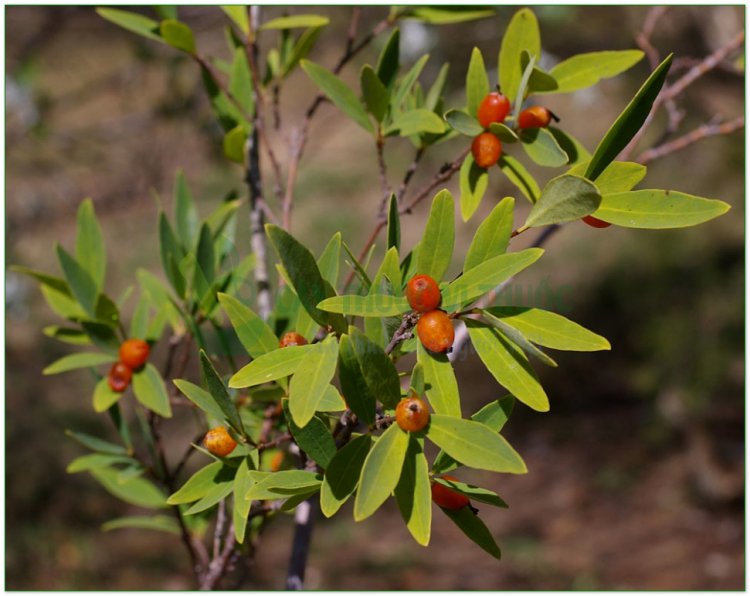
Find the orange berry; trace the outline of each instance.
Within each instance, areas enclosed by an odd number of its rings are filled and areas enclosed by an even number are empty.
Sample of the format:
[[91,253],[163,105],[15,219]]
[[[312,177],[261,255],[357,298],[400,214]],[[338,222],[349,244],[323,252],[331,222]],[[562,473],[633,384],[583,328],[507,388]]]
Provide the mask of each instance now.
[[285,453],[282,451],[277,451],[273,456],[269,465],[270,472],[274,472],[279,471],[284,461],[285,457]]
[[552,119],[558,120],[558,118],[547,108],[540,106],[532,106],[520,112],[518,119],[518,127],[522,129],[533,128],[540,128],[547,127]]
[[436,309],[439,305],[441,300],[441,295],[439,287],[436,281],[428,275],[420,274],[411,278],[407,284],[406,293],[407,300],[414,311],[422,313]]
[[116,362],[111,368],[108,375],[108,384],[113,391],[120,393],[126,390],[131,381],[132,373],[131,369],[126,365],[121,362]]
[[482,168],[488,168],[497,163],[502,153],[502,145],[499,139],[493,133],[485,132],[474,138],[471,147],[471,151],[477,165]]
[[222,457],[226,456],[232,452],[238,444],[232,437],[224,426],[220,426],[212,429],[207,432],[203,441],[206,448],[212,454]]
[[305,345],[308,343],[304,336],[294,331],[291,331],[284,334],[281,339],[279,343],[280,347],[283,348],[293,346],[298,346]]
[[[436,504],[445,509],[454,510],[460,509],[469,505],[469,498],[465,495],[437,482],[433,482],[431,486],[431,491],[432,499]],[[442,478],[451,481],[459,481],[454,477],[445,474]]]
[[401,429],[408,432],[416,432],[422,430],[428,424],[430,417],[429,410],[427,404],[414,393],[412,392],[409,396],[400,400],[396,408],[396,422]]
[[131,369],[136,370],[144,366],[148,358],[150,350],[148,343],[140,339],[128,339],[121,344],[119,350],[120,361]]
[[494,92],[487,95],[480,104],[477,111],[477,117],[480,124],[483,128],[489,128],[491,124],[496,122],[500,123],[504,121],[510,110],[510,101],[506,96],[498,92]]
[[611,224],[590,215],[589,215],[582,218],[582,221],[588,225],[595,228],[605,228],[611,226]]
[[439,353],[448,351],[452,346],[454,339],[454,331],[452,323],[447,314],[441,310],[434,310],[422,315],[417,324],[417,334],[419,339],[425,348],[433,352]]

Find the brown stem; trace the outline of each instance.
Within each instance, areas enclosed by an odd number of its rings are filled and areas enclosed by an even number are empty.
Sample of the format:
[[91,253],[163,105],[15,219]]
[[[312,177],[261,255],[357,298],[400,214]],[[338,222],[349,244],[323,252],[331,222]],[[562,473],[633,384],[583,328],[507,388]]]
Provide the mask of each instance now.
[[416,152],[413,160],[405,173],[402,181],[397,191],[396,195],[398,203],[400,204],[404,196],[408,186],[424,154],[425,150],[425,146],[420,146]]
[[403,316],[401,324],[394,333],[389,343],[384,350],[387,355],[390,355],[397,345],[402,341],[409,339],[413,336],[412,330],[419,318],[419,315],[415,313],[408,313]]

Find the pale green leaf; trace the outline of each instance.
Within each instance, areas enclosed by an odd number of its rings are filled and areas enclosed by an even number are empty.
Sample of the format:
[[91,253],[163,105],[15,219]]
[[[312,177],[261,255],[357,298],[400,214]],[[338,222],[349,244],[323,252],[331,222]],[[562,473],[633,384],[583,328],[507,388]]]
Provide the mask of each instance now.
[[448,190],[442,190],[434,197],[423,237],[416,251],[416,273],[429,275],[438,282],[442,279],[451,263],[455,235],[454,212],[454,199]]
[[467,271],[494,257],[505,254],[508,246],[513,225],[513,214],[515,202],[512,197],[505,197],[495,206],[491,212],[480,224],[467,251],[463,269]]
[[598,83],[601,79],[613,77],[627,70],[641,60],[644,54],[639,50],[626,50],[622,51],[605,51],[585,53],[576,55],[561,62],[551,69],[550,73],[557,81],[557,88],[551,91],[555,93],[567,93],[588,87]]
[[582,177],[568,174],[564,174],[549,181],[542,191],[538,201],[534,205],[528,215],[524,227],[537,227],[577,220],[596,211],[602,200],[596,185]]

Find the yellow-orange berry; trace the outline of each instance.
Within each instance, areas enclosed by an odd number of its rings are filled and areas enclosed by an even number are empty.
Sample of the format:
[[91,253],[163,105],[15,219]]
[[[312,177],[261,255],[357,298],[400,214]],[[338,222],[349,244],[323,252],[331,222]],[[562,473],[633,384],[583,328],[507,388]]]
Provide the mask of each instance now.
[[220,426],[212,429],[207,432],[203,441],[206,448],[212,454],[222,457],[226,456],[232,452],[238,444],[232,437],[224,426]]
[[552,119],[557,120],[557,117],[547,108],[540,106],[532,106],[520,112],[518,119],[518,127],[522,129],[547,127]]
[[414,311],[421,313],[427,312],[435,309],[439,306],[441,299],[441,295],[439,287],[436,281],[428,275],[424,274],[419,274],[411,278],[407,284],[406,293],[407,300]]
[[502,153],[502,145],[500,140],[493,134],[489,132],[485,132],[475,137],[471,146],[471,150],[474,160],[478,166],[485,169],[495,165],[498,161]]
[[293,346],[298,346],[305,345],[308,343],[305,337],[295,331],[291,331],[284,334],[281,339],[279,343],[280,347],[283,348]]
[[107,380],[110,387],[113,391],[120,393],[126,390],[131,381],[132,373],[131,369],[126,365],[121,362],[116,362],[110,369]]
[[441,310],[434,310],[422,315],[417,324],[417,335],[424,347],[433,352],[439,353],[448,351],[452,346],[454,339],[454,329],[451,321],[447,314]]
[[421,430],[426,427],[429,422],[430,416],[429,410],[427,404],[414,393],[412,392],[408,397],[401,399],[396,408],[396,422],[401,429],[408,432],[416,432]]
[[487,95],[480,104],[477,111],[477,118],[480,124],[484,128],[489,128],[491,124],[496,122],[501,123],[505,120],[510,110],[510,101],[506,96],[498,92],[494,92]]
[[271,472],[279,471],[284,461],[285,457],[285,453],[282,451],[277,451],[273,456],[269,465],[269,468]]
[[121,344],[119,350],[119,355],[120,361],[132,370],[137,370],[145,364],[148,358],[150,350],[148,343],[140,339],[128,339]]
[[[465,495],[437,482],[433,482],[431,489],[432,500],[438,505],[444,509],[455,510],[460,509],[469,505],[469,498]],[[445,474],[442,478],[451,481],[456,481],[458,480],[454,477]]]

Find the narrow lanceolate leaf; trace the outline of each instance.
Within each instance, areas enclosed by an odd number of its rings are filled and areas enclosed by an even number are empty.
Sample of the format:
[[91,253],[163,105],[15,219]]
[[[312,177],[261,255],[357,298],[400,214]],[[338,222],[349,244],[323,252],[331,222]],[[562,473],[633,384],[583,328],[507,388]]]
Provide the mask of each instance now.
[[414,391],[418,395],[423,395],[425,392],[424,369],[423,365],[418,362],[414,367],[411,374],[409,387],[410,391]]
[[[229,91],[242,108],[242,113],[243,117],[249,117],[253,113],[254,103],[254,98],[252,76],[245,47],[236,48],[230,74],[229,87]],[[240,124],[246,133],[248,129],[247,123]]]
[[588,87],[598,83],[601,79],[613,77],[627,70],[641,60],[644,54],[639,50],[626,50],[622,51],[609,51],[593,52],[575,55],[561,62],[551,69],[550,73],[557,81],[557,88],[551,92],[558,93],[567,93]]
[[409,9],[408,15],[418,19],[426,23],[436,25],[441,25],[465,22],[473,20],[491,17],[496,14],[494,8],[483,9],[479,9],[469,6],[416,6]]
[[179,535],[180,531],[178,524],[174,518],[166,515],[156,515],[154,516],[130,516],[118,518],[105,523],[101,527],[102,531],[110,531],[118,529],[135,529],[159,531]]
[[102,232],[96,217],[92,200],[90,198],[84,200],[79,207],[77,215],[76,260],[91,276],[99,291],[103,288],[106,269],[106,251]]
[[532,204],[537,201],[540,194],[540,189],[535,179],[528,171],[522,163],[510,155],[503,154],[498,162],[498,166],[503,173],[521,192]]
[[211,362],[205,351],[201,350],[200,354],[201,368],[205,382],[211,395],[223,413],[225,418],[237,432],[243,433],[244,429],[241,418],[234,402],[229,395],[224,383]]
[[268,325],[251,309],[229,294],[218,293],[218,300],[229,319],[240,341],[249,354],[254,358],[270,352],[278,348],[278,339]]
[[110,354],[90,352],[84,352],[65,356],[51,364],[42,371],[44,375],[49,375],[56,374],[82,368],[98,366],[103,364],[112,363],[117,361],[117,356]]
[[721,216],[732,207],[723,201],[698,197],[675,191],[665,190],[638,190],[627,192],[605,195],[599,208],[595,213],[596,217],[610,223],[625,227],[651,229],[681,228],[697,225]]
[[467,108],[469,114],[475,116],[482,100],[489,93],[489,82],[482,54],[480,50],[475,47],[472,51],[466,77],[466,86]]
[[431,418],[427,433],[427,437],[452,457],[466,466],[491,471],[519,474],[527,473],[526,467],[520,456],[503,437],[484,425],[476,421],[435,414]]
[[538,200],[534,205],[529,214],[524,225],[528,227],[537,227],[577,220],[592,213],[598,208],[602,198],[596,186],[585,178],[568,174],[564,174],[550,180],[544,188]]
[[545,128],[525,129],[521,134],[520,139],[522,142],[522,146],[529,158],[537,164],[546,167],[560,167],[568,162],[568,155],[560,146],[552,133]]
[[473,137],[482,133],[484,129],[479,123],[476,118],[461,110],[452,109],[446,112],[444,116],[445,119],[452,128],[462,134]]
[[588,166],[584,176],[590,180],[594,181],[628,144],[646,120],[653,104],[665,81],[672,59],[671,53],[652,73],[646,81],[610,128],[599,144]]
[[508,506],[497,494],[490,490],[457,481],[450,480],[443,478],[435,478],[436,482],[463,494],[469,497],[472,501],[479,502],[498,507],[507,508]]
[[184,512],[184,515],[193,515],[207,510],[212,507],[231,494],[233,487],[233,483],[236,470],[230,466],[225,466],[215,480],[215,483],[205,495]]
[[431,499],[431,490],[428,463],[421,447],[416,439],[412,438],[409,444],[409,448],[405,457],[400,479],[395,489],[394,494],[400,511],[409,531],[419,545],[426,546],[430,543],[432,512]]
[[244,497],[249,500],[262,500],[283,498],[298,494],[308,494],[317,490],[322,481],[322,475],[301,470],[286,470],[269,474],[252,487]]
[[463,221],[468,221],[477,209],[487,189],[489,177],[486,169],[478,167],[471,154],[466,156],[459,173],[460,199],[461,214]]
[[159,29],[162,37],[170,46],[190,54],[195,53],[195,43],[193,33],[189,26],[177,20],[171,19],[161,21]]
[[198,386],[188,381],[181,379],[176,379],[172,381],[184,395],[199,408],[216,421],[222,421],[225,417],[222,410],[209,392]]
[[502,40],[498,61],[498,78],[502,92],[511,99],[516,98],[522,77],[521,55],[524,50],[538,61],[541,53],[541,45],[539,29],[537,20],[533,12],[526,7],[516,12],[507,28]]
[[66,468],[66,473],[78,473],[98,468],[127,464],[136,466],[138,462],[129,456],[121,455],[114,455],[95,453],[79,457],[72,461]]
[[241,545],[244,541],[246,532],[248,517],[252,502],[245,499],[244,497],[255,482],[249,473],[248,458],[243,458],[241,463],[236,472],[233,484],[233,521],[235,538]]
[[197,471],[187,480],[184,485],[167,499],[167,504],[174,505],[194,502],[204,497],[217,482],[216,478],[220,476],[225,467],[222,462],[216,461],[204,467]]
[[385,134],[390,135],[398,132],[400,136],[405,137],[427,133],[439,134],[445,132],[445,125],[441,118],[433,112],[422,108],[418,108],[404,112],[395,117],[390,126],[386,129]]
[[401,231],[400,230],[400,218],[397,198],[395,194],[391,194],[389,201],[387,228],[387,239],[386,250],[395,247],[397,251],[400,250]]
[[282,402],[290,432],[299,448],[322,468],[326,470],[336,452],[336,445],[330,431],[324,422],[315,416],[303,427],[298,427],[289,411],[289,400],[285,399]]
[[304,28],[325,26],[330,22],[328,18],[323,16],[312,14],[301,14],[289,16],[274,18],[260,26],[260,30],[277,29],[283,29]]
[[221,6],[222,11],[235,23],[243,34],[247,36],[250,30],[250,26],[248,16],[248,12],[245,6],[233,5],[229,5],[225,6]]
[[177,239],[165,214],[161,212],[159,218],[159,230],[160,252],[163,269],[172,286],[180,297],[184,297],[185,289],[185,282],[183,274],[178,270],[178,263],[184,258],[185,254]]
[[[637,185],[644,178],[648,168],[644,165],[632,162],[626,162],[614,161],[608,165],[595,181],[595,184],[601,195],[611,194],[629,191]],[[588,161],[585,161],[570,169],[567,173],[582,176],[588,165]]]
[[339,451],[335,455],[330,462],[325,474],[320,494],[320,500],[321,510],[326,517],[332,517],[353,493],[357,486],[363,465],[372,444],[371,435],[362,435],[352,440]]
[[57,247],[57,255],[67,283],[73,295],[87,314],[94,318],[96,317],[96,308],[98,293],[97,286],[90,274],[66,251],[59,245]]
[[95,411],[100,413],[108,410],[113,405],[123,396],[123,392],[114,392],[110,386],[107,379],[103,378],[95,386],[93,397],[93,407]]
[[522,351],[508,340],[501,332],[496,329],[487,327],[475,321],[467,320],[466,323],[472,343],[479,357],[496,380],[518,399],[536,411],[549,411],[549,401],[536,375]]
[[427,397],[432,408],[436,413],[457,417],[461,417],[461,407],[458,386],[452,365],[446,355],[432,353],[426,350],[419,341],[417,347],[417,361],[422,367],[424,375],[424,383]]
[[379,56],[375,71],[384,86],[390,87],[394,81],[399,69],[399,59],[400,31],[395,27]]
[[407,300],[402,296],[394,296],[376,293],[364,296],[352,295],[337,296],[324,300],[317,305],[319,309],[329,312],[344,314],[348,316],[379,317],[397,316],[411,310]]
[[514,206],[515,202],[512,197],[504,197],[493,209],[479,226],[467,251],[463,267],[464,271],[468,271],[487,260],[506,253],[512,231]]
[[373,424],[375,417],[376,397],[372,394],[365,378],[350,335],[342,335],[339,344],[339,378],[342,390],[349,407],[359,418],[368,424]]
[[[585,162],[587,164],[591,156],[590,152],[574,137],[568,133],[554,126],[548,126],[547,128],[554,137],[560,146],[568,156],[568,163],[572,166],[580,164]],[[584,170],[578,172],[569,171],[569,173],[577,173],[581,176]]]
[[229,388],[243,388],[276,380],[294,374],[301,362],[314,346],[308,345],[292,346],[272,351],[257,358],[242,368],[229,379]]
[[528,357],[532,357],[544,364],[551,367],[558,367],[557,363],[549,356],[526,338],[520,331],[504,322],[500,319],[493,317],[485,312],[484,320],[501,331],[503,335],[524,352]]
[[360,75],[360,85],[364,101],[368,110],[378,122],[382,122],[387,112],[390,98],[389,93],[387,89],[380,80],[371,66],[365,65],[362,69]]
[[354,505],[354,521],[362,521],[374,513],[383,503],[395,488],[398,483],[409,443],[409,434],[400,429],[399,425],[393,424],[381,435],[366,457],[361,473]]
[[314,415],[324,391],[332,379],[336,369],[338,350],[338,345],[334,337],[330,336],[320,343],[316,344],[297,368],[290,384],[289,395],[289,409],[294,421],[298,426],[303,427],[308,424]]
[[129,11],[107,8],[97,8],[96,11],[99,16],[123,28],[153,40],[159,41],[163,41],[159,33],[159,23],[151,19]]
[[303,70],[330,100],[345,114],[368,132],[373,133],[373,126],[364,108],[356,94],[339,78],[328,70],[309,60],[301,60],[300,64]]
[[501,558],[501,552],[492,535],[487,527],[482,521],[479,516],[474,513],[467,507],[456,510],[443,509],[444,513],[461,529],[464,534],[481,548],[498,560]]
[[485,310],[494,317],[519,330],[529,340],[540,345],[554,349],[573,351],[587,351],[610,350],[610,344],[607,339],[558,314],[540,309],[523,307],[494,307]]
[[429,55],[423,55],[396,84],[394,88],[393,97],[391,101],[391,109],[396,112],[402,109],[402,105],[414,86],[425,65],[429,59]]
[[119,499],[133,505],[153,509],[166,507],[165,495],[153,484],[144,478],[136,476],[122,482],[120,478],[120,470],[109,468],[99,468],[90,471],[92,475],[106,490]]
[[208,225],[204,223],[201,227],[195,254],[196,259],[194,271],[194,278],[193,287],[200,298],[209,293],[215,277],[215,258],[213,237],[210,229]]
[[145,367],[139,371],[134,372],[132,378],[132,387],[137,400],[149,409],[163,417],[168,418],[172,416],[171,408],[168,395],[165,388],[163,379],[158,371],[153,364],[147,363]]
[[522,271],[538,260],[542,255],[544,250],[536,248],[531,248],[514,253],[501,254],[490,259],[465,272],[445,289],[442,294],[443,306],[447,309],[451,307],[469,302],[488,292],[500,283]]
[[116,455],[127,455],[127,449],[123,446],[112,443],[85,433],[76,432],[66,429],[65,434],[87,448],[99,453],[102,453]]
[[454,201],[449,191],[443,189],[434,197],[429,217],[426,225],[424,234],[416,253],[416,268],[418,273],[428,275],[438,281],[442,279],[450,264],[453,251],[455,233],[454,214]]

